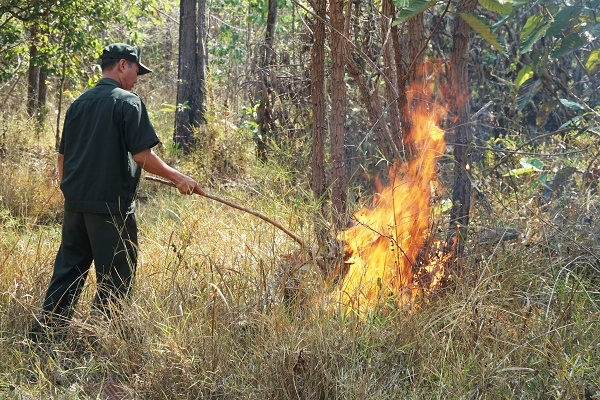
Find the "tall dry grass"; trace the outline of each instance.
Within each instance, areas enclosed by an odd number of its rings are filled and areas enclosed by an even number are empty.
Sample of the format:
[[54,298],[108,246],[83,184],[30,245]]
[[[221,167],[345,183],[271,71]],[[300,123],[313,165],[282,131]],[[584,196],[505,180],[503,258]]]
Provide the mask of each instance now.
[[[517,197],[492,213],[475,209],[477,226],[493,226],[499,220],[523,233],[518,240],[486,243],[474,233],[468,253],[450,287],[403,309],[390,300],[360,318],[339,306],[309,255],[299,252],[296,243],[271,226],[251,216],[199,197],[180,197],[170,188],[144,181],[139,216],[141,254],[134,295],[123,307],[121,319],[102,321],[89,314],[94,282],[89,280],[65,343],[38,347],[26,340],[26,331],[37,311],[52,270],[52,263],[60,238],[60,196],[53,181],[54,156],[43,143],[5,141],[0,178],[0,272],[0,399],[97,399],[108,381],[118,382],[131,398],[146,399],[463,399],[587,399],[600,397],[600,315],[598,285],[598,247],[596,223],[580,216],[597,207],[596,197],[580,198],[544,211]],[[282,168],[258,166],[220,190],[216,184],[208,190],[277,219],[312,244],[313,205]]]

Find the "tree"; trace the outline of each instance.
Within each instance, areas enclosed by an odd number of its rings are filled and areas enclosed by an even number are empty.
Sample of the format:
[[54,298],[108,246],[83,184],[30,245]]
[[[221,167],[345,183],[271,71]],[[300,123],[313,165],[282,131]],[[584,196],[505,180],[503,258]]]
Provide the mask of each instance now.
[[[312,9],[314,10],[313,27],[313,43],[311,47],[311,92],[310,92],[312,115],[311,133],[312,138],[311,155],[311,183],[314,199],[324,205],[325,183],[325,141],[326,132],[325,88],[325,42],[326,36],[325,27],[327,0],[311,0]],[[319,242],[323,242],[325,238],[325,233],[319,223],[316,223],[315,230]],[[322,213],[325,210],[321,208]]]
[[12,65],[20,63],[23,58],[28,63],[27,76],[27,91],[26,104],[29,115],[38,117],[38,127],[44,122],[47,85],[49,79],[59,77],[58,98],[58,111],[56,125],[57,144],[59,138],[63,85],[67,79],[82,78],[89,85],[89,66],[96,64],[96,60],[107,40],[124,41],[130,38],[117,37],[110,34],[114,26],[122,25],[134,38],[137,31],[134,27],[136,18],[146,15],[147,11],[143,3],[137,2],[125,5],[120,1],[112,0],[101,1],[91,0],[76,0],[65,2],[50,2],[39,0],[25,2],[13,1],[3,2],[0,6],[0,26],[2,30],[0,37],[0,64],[3,68],[0,79],[6,78]]
[[205,109],[205,73],[206,69],[205,34],[205,0],[181,0],[180,7],[179,52],[177,99],[174,134],[173,139],[175,144],[186,153],[190,151],[195,139],[195,134],[204,127],[205,123],[204,113]]
[[343,4],[343,0],[331,0],[330,5],[331,38],[332,71],[331,94],[332,99],[330,136],[331,140],[331,146],[332,190],[331,197],[334,226],[339,230],[345,225],[347,201],[347,178],[345,146],[344,140],[345,134],[346,101],[345,64],[346,42]]
[[273,121],[273,101],[273,86],[276,85],[276,78],[273,67],[275,60],[274,42],[277,17],[277,0],[268,0],[268,6],[266,26],[264,42],[260,48],[259,53],[257,94],[256,98],[260,99],[257,111],[257,119],[259,134],[256,139],[257,153],[258,157],[263,161],[267,161],[267,150],[270,140]]
[[[471,191],[471,178],[470,174],[471,160],[472,129],[469,123],[469,85],[468,76],[470,27],[462,18],[456,17],[454,23],[453,42],[450,60],[450,90],[454,96],[454,100],[451,104],[451,113],[456,114],[454,157],[454,182],[452,196],[453,204],[450,217],[451,231],[456,225],[458,234],[457,257],[462,255],[467,234],[469,219]],[[458,1],[458,12],[472,12],[477,4],[477,0]]]

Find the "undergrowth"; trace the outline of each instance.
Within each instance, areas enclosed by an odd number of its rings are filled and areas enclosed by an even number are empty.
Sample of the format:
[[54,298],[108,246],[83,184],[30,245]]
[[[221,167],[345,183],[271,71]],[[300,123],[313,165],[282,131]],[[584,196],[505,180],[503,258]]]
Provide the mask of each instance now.
[[[311,251],[302,250],[282,232],[254,217],[201,197],[181,197],[168,187],[144,181],[139,216],[141,254],[133,298],[123,306],[122,318],[109,321],[95,319],[89,311],[94,282],[88,281],[66,341],[50,346],[37,346],[26,340],[26,332],[38,310],[52,270],[52,264],[60,239],[61,197],[54,180],[54,154],[44,144],[5,142],[0,180],[0,251],[0,399],[97,399],[108,381],[116,382],[134,399],[433,399],[438,398],[501,399],[600,399],[600,295],[598,291],[598,230],[593,211],[597,210],[597,196],[571,196],[570,189],[549,204],[536,202],[536,190],[502,203],[488,199],[489,208],[475,208],[475,227],[513,228],[519,235],[511,240],[493,239],[477,228],[472,233],[466,255],[449,286],[402,309],[390,301],[360,317],[335,302],[335,287],[324,282]],[[251,172],[206,186],[208,191],[270,216],[303,237],[309,247],[313,247],[311,225],[317,208],[309,200],[307,186],[279,167],[262,165],[248,167]]]

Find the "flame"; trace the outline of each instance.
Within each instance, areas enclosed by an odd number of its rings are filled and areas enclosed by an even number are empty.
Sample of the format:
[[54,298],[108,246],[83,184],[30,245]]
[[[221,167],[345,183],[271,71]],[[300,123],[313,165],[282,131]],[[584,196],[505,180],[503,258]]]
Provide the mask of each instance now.
[[[428,289],[438,285],[443,275],[444,254],[441,248],[431,257],[438,262],[432,262],[415,273],[419,255],[430,234],[430,223],[432,193],[431,186],[437,175],[436,161],[444,152],[446,147],[443,131],[438,124],[446,114],[446,108],[422,99],[415,102],[411,116],[413,126],[407,141],[415,150],[415,157],[399,166],[395,165],[390,169],[389,178],[390,184],[375,196],[375,205],[360,210],[353,217],[354,225],[338,235],[344,244],[346,274],[341,283],[341,294],[343,303],[358,311],[372,308],[383,296],[392,295],[401,305],[413,300],[417,288]],[[426,275],[428,279],[420,279]]]

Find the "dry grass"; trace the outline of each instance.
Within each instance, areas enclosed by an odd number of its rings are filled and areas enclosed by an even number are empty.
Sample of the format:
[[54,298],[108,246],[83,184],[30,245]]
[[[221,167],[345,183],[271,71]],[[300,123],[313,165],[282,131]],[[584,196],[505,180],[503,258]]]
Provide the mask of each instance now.
[[[12,143],[2,156],[1,196],[0,277],[0,399],[97,399],[109,378],[121,384],[132,398],[147,399],[422,399],[426,398],[513,399],[583,399],[600,397],[600,309],[598,287],[598,245],[594,222],[581,223],[582,210],[594,209],[595,199],[543,212],[516,201],[507,208],[502,220],[521,232],[532,232],[526,244],[520,240],[476,246],[476,235],[453,286],[415,304],[412,310],[395,308],[391,302],[360,318],[337,308],[316,267],[287,236],[253,217],[199,197],[180,197],[169,188],[145,181],[139,216],[142,255],[133,299],[124,306],[122,318],[112,322],[93,320],[88,313],[93,281],[83,296],[67,342],[41,349],[28,343],[24,336],[45,290],[59,238],[60,195],[53,192],[53,159],[42,144],[24,143],[20,148]],[[276,218],[310,242],[313,209],[281,170],[264,168],[251,171],[252,178],[242,179],[217,194]],[[479,224],[486,225],[485,212],[478,211]],[[283,301],[286,286],[294,295]]]

